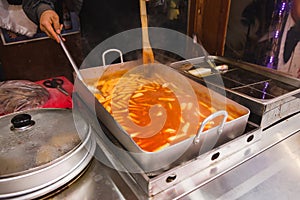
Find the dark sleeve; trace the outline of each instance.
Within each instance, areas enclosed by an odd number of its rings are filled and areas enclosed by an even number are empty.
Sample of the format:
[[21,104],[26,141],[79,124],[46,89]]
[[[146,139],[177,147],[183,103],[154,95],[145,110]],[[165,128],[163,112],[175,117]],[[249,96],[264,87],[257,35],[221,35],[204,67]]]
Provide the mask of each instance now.
[[22,0],[22,6],[24,11],[30,20],[31,19],[34,23],[39,24],[39,19],[42,13],[47,10],[54,10],[54,3],[57,1],[55,0]]

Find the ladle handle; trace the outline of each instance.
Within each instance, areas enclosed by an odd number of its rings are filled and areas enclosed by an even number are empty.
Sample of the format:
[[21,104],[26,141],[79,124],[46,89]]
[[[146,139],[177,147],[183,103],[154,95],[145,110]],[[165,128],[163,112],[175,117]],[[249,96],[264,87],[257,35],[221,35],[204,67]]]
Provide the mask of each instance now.
[[63,40],[61,34],[58,34],[58,37],[60,42],[59,42],[63,50],[72,66],[76,74],[80,81],[81,80],[83,83],[83,79],[79,70],[71,56],[68,50],[65,45]]

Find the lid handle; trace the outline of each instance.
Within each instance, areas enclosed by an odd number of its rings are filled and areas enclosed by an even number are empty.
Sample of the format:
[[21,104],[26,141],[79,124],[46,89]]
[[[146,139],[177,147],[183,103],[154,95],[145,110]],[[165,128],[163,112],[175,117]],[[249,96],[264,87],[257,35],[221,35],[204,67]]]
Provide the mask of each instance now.
[[16,130],[14,129],[21,130],[25,130],[34,125],[36,123],[32,120],[31,119],[31,115],[27,114],[19,114],[15,116],[11,119],[11,121],[12,125],[11,130]]

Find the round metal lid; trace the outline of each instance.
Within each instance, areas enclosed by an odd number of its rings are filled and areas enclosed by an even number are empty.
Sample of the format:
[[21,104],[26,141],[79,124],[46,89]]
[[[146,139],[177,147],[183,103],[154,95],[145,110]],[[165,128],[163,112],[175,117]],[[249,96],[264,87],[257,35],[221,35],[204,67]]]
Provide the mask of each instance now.
[[38,109],[23,112],[15,113],[1,117],[0,122],[0,178],[15,176],[39,170],[45,166],[51,165],[78,147],[86,137],[89,131],[89,125],[78,117],[76,117],[75,123],[71,110],[63,109]]

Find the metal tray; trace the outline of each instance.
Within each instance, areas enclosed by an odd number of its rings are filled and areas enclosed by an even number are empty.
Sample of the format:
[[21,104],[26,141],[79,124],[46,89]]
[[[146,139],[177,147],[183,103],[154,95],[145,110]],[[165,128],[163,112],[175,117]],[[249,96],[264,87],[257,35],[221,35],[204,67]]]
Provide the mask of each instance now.
[[[250,116],[250,120],[252,120],[263,128],[266,128],[279,121],[299,111],[300,105],[300,80],[283,73],[276,70],[269,69],[265,67],[240,61],[218,56],[208,56],[208,58],[201,57],[172,63],[170,66],[182,73],[186,76],[208,87],[213,90],[223,94],[227,97],[249,108],[251,112]],[[197,68],[212,68],[211,74],[200,77],[188,73],[187,64],[190,64]],[[228,65],[228,70],[220,73],[219,71],[215,70],[214,65],[208,65],[209,60],[217,66],[224,65]]]
[[[228,122],[224,122],[227,117],[227,112],[221,109],[216,112],[203,121],[202,126],[195,137],[187,139],[156,152],[147,152],[141,149],[111,115],[94,96],[94,95],[81,81],[75,82],[75,91],[78,95],[96,115],[99,119],[118,140],[129,152],[132,157],[134,158],[144,171],[155,174],[192,159],[216,147],[239,136],[244,132],[248,119],[250,113],[249,109],[213,91],[209,90],[204,86],[189,79],[187,79],[194,89],[195,90],[205,90],[216,100],[225,100],[218,103],[229,105],[243,114],[239,117]],[[84,69],[79,71],[87,84],[99,79],[104,69],[106,73],[113,73],[119,70],[128,70],[140,65],[140,61],[132,61],[123,63],[110,65],[109,67],[103,67],[103,66]],[[205,124],[217,116],[224,116],[224,118],[219,126],[215,127],[203,132],[202,131]],[[169,67],[170,70],[175,70]]]

